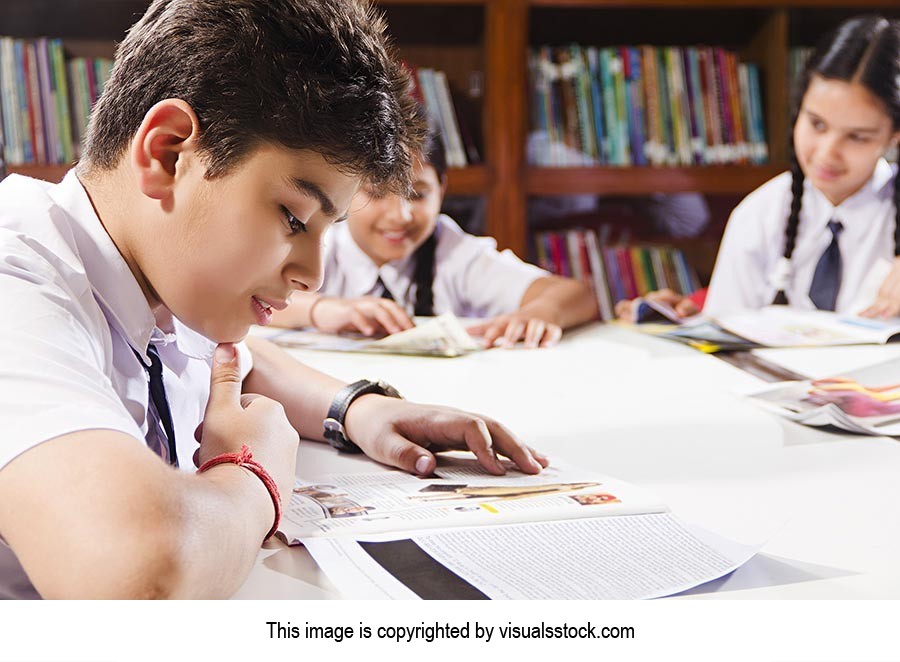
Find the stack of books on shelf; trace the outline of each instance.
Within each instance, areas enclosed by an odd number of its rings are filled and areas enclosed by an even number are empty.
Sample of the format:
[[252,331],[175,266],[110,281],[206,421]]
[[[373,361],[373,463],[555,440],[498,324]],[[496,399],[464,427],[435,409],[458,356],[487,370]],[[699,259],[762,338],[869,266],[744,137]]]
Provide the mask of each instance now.
[[581,280],[590,286],[597,297],[602,319],[610,320],[615,318],[614,307],[617,301],[641,296],[650,291],[666,288],[682,294],[689,294],[700,287],[696,273],[689,265],[682,251],[671,247],[647,245],[629,245],[625,236],[612,243],[609,226],[603,226],[597,231],[590,229],[571,229],[563,231],[534,233],[535,250],[539,266],[551,272]]
[[790,49],[789,53],[788,68],[788,74],[789,90],[795,90],[798,82],[810,58],[815,50],[813,47],[796,47]]
[[566,47],[540,47],[529,52],[531,124],[531,141],[541,147],[529,149],[529,160],[533,165],[552,166],[608,165],[613,166],[662,166],[740,163],[763,164],[768,160],[759,71],[755,64],[739,62],[736,54],[719,47],[655,47],[651,46],[599,48],[574,44]]
[[55,39],[26,40],[0,37],[0,132],[0,143],[5,144],[4,155],[8,165],[35,164],[69,164],[78,158],[80,141],[86,128],[91,106],[99,95],[112,67],[112,60],[100,58],[75,58],[66,63],[61,40]]
[[459,104],[454,102],[454,98],[445,72],[425,67],[410,67],[413,75],[413,95],[425,108],[431,121],[440,131],[448,167],[464,167],[480,162],[480,156],[468,123],[459,111]]

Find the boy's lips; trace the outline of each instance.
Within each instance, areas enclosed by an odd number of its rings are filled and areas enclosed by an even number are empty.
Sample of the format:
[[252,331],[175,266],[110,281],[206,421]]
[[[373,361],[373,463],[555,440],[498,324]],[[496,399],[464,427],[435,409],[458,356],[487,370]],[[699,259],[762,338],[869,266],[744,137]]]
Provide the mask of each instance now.
[[256,296],[251,297],[253,310],[256,318],[257,324],[264,326],[270,323],[273,315],[273,308],[277,310],[282,310],[288,306],[287,301],[277,301],[273,302]]

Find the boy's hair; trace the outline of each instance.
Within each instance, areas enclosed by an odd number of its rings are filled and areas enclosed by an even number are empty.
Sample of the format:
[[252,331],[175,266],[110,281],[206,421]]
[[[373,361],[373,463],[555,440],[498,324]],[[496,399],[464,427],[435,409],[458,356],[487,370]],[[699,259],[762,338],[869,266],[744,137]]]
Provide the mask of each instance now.
[[[859,83],[883,103],[885,111],[892,120],[894,130],[900,130],[900,22],[888,20],[879,16],[861,16],[847,20],[832,32],[823,37],[807,64],[794,92],[791,127],[797,123],[802,102],[814,75],[825,79]],[[790,154],[790,168],[792,175],[792,198],[785,233],[784,259],[790,260],[795,246],[805,178],[795,154],[792,140]],[[895,255],[900,255],[900,175],[894,177],[893,199],[895,208]],[[777,293],[773,302],[780,305],[788,303],[783,287]]]
[[361,176],[376,186],[406,192],[413,154],[419,150],[424,128],[408,93],[409,77],[393,56],[386,41],[384,20],[366,0],[155,0],[118,47],[112,74],[92,113],[83,155],[88,169],[109,170],[117,165],[148,110],[161,99],[180,98],[192,107],[200,122],[199,146],[207,165],[206,178],[224,175],[263,143],[316,151],[346,173]]

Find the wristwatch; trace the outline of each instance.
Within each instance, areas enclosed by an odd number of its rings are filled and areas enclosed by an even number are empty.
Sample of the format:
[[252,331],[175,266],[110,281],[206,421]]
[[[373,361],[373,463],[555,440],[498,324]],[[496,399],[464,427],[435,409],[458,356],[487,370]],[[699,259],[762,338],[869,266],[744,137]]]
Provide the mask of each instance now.
[[403,398],[395,388],[384,382],[363,379],[350,384],[341,389],[335,397],[323,422],[324,428],[324,437],[336,450],[347,453],[361,453],[361,448],[347,437],[344,426],[344,422],[347,411],[352,403],[360,396],[373,393],[389,397]]

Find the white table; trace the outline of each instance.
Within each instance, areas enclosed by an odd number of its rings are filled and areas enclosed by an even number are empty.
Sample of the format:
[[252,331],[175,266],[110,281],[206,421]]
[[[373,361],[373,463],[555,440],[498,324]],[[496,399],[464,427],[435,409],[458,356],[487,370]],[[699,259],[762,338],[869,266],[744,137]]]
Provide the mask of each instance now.
[[[548,350],[492,350],[453,360],[297,351],[295,355],[312,366],[349,381],[364,377],[387,379],[411,400],[436,402],[481,412],[503,421],[528,443],[552,456],[653,489],[681,518],[742,542],[765,542],[759,554],[732,575],[689,592],[688,597],[725,598],[899,598],[900,589],[900,445],[892,439],[854,436],[808,428],[776,418],[738,395],[764,383],[713,357],[621,327],[594,325],[569,334],[558,347]],[[339,598],[305,550],[270,541],[237,598]],[[297,463],[320,472],[371,470],[373,465],[363,458],[340,456],[325,445],[303,441]],[[873,358],[897,353],[900,348],[871,348]]]

